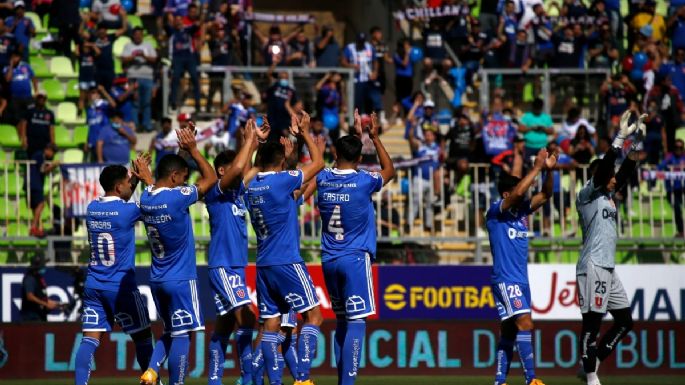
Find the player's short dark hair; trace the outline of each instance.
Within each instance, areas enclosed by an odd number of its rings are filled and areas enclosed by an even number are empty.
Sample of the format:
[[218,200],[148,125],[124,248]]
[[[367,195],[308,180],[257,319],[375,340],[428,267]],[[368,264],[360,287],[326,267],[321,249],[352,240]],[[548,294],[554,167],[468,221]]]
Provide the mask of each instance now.
[[113,190],[116,185],[123,180],[128,176],[128,170],[124,166],[120,165],[109,165],[104,168],[101,173],[99,178],[99,182],[105,192],[109,192]]
[[156,177],[159,179],[166,178],[174,172],[189,168],[188,164],[185,159],[180,156],[176,154],[168,154],[163,156],[159,162],[156,169]]
[[168,117],[164,117],[161,119],[161,123],[163,124],[168,123],[172,123],[172,119]]
[[235,151],[231,150],[227,150],[220,152],[215,158],[213,162],[215,169],[225,166],[233,162],[237,154]]
[[501,197],[505,192],[509,192],[517,186],[521,182],[521,178],[517,177],[505,172],[502,172],[499,177],[497,185],[498,191]]
[[362,147],[362,143],[359,137],[352,135],[347,135],[341,137],[336,140],[334,144],[336,151],[337,156],[345,161],[352,162],[356,162],[361,155]]
[[132,34],[138,32],[144,32],[144,31],[143,27],[137,26],[132,29]]
[[374,32],[379,32],[383,30],[378,26],[372,26],[370,29],[369,33],[372,34],[376,33]]
[[283,145],[279,142],[275,141],[269,141],[262,145],[259,150],[257,155],[258,161],[258,166],[262,168],[271,167],[279,164],[285,157],[285,149]]

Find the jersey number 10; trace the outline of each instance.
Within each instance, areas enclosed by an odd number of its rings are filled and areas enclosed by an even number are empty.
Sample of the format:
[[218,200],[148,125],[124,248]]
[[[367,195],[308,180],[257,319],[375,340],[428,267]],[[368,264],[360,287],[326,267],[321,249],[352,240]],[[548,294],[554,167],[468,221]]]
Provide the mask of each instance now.
[[96,265],[98,259],[102,265],[107,267],[112,266],[115,262],[115,247],[113,238],[110,233],[99,233],[96,240],[92,239],[93,235],[91,235],[91,265]]

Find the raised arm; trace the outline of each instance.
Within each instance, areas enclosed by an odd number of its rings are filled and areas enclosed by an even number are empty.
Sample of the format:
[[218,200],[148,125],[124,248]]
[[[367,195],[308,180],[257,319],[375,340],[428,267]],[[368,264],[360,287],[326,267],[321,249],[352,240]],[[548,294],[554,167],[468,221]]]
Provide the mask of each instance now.
[[[131,172],[136,180],[136,185],[139,180],[148,185],[154,185],[154,180],[150,168],[151,160],[151,156],[149,152],[147,153],[142,153],[138,154],[137,158],[132,162]],[[133,184],[133,177],[132,179],[131,186],[133,190],[135,187]]]
[[619,170],[615,175],[616,179],[616,190],[620,189],[625,183],[635,168],[639,159],[639,153],[636,151],[644,136],[644,125],[643,121],[648,115],[644,114],[639,117],[637,122],[630,125],[628,123],[633,111],[627,110],[621,117],[619,127],[619,132],[613,142],[611,150],[607,152],[600,162],[593,176],[593,184],[595,188],[600,188],[606,186],[611,178],[614,174],[615,163],[619,152],[623,150],[624,141],[631,135],[639,130],[638,137],[632,147],[628,155],[624,160]]
[[228,189],[233,185],[235,181],[242,177],[245,170],[246,166],[250,161],[256,140],[255,123],[253,119],[249,119],[246,124],[244,133],[242,146],[231,165],[230,168],[226,169],[220,180],[220,187],[223,192]]
[[381,141],[379,134],[379,129],[380,125],[375,111],[371,116],[371,125],[369,129],[369,136],[373,143],[378,156],[381,168],[380,173],[383,179],[383,184],[385,185],[395,178],[395,171],[393,163],[390,157]]
[[303,174],[303,183],[307,182],[316,176],[324,167],[324,163],[323,156],[310,134],[310,117],[304,110],[302,113],[302,117],[299,122],[298,136],[303,139],[309,150],[312,161],[308,164],[303,166],[301,170]]
[[536,210],[547,202],[553,193],[554,181],[554,172],[553,170],[559,157],[558,152],[548,156],[545,162],[545,168],[547,172],[543,185],[542,190],[533,196],[531,200],[531,209]]
[[501,210],[504,211],[517,206],[523,199],[534,182],[536,177],[542,170],[546,162],[548,154],[546,149],[542,148],[537,154],[533,168],[516,186],[506,198],[504,198],[501,204]]
[[197,163],[201,177],[196,182],[199,197],[201,197],[216,183],[217,179],[214,169],[206,159],[202,155],[197,147],[197,143],[195,137],[195,126],[193,122],[189,122],[187,127],[177,130],[177,134],[179,139],[179,147],[189,153],[193,160]]

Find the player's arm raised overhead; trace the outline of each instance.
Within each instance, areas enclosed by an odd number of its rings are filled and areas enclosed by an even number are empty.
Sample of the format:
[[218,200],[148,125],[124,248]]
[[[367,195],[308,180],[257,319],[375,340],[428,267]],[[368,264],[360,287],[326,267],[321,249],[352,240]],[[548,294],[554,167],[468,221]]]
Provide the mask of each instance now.
[[303,139],[309,150],[312,161],[308,164],[303,166],[301,170],[303,174],[303,183],[307,182],[317,175],[324,167],[324,163],[323,156],[310,134],[310,117],[304,110],[302,113],[302,117],[298,123],[298,136]]
[[[640,145],[645,133],[646,128],[643,121],[647,116],[646,114],[641,115],[638,119],[636,123],[629,125],[629,121],[632,114],[632,110],[626,110],[621,117],[618,133],[612,144],[611,150],[607,152],[600,162],[594,174],[593,179],[594,188],[601,188],[607,185],[611,178],[615,176],[616,180],[615,192],[625,185],[631,173],[636,167],[639,156],[638,146]],[[623,146],[625,139],[637,132],[636,142],[631,146],[631,150],[628,155],[624,160],[618,172],[614,174],[615,164],[619,152],[623,151]]]
[[505,211],[517,206],[523,199],[534,182],[537,176],[545,166],[548,154],[546,149],[544,148],[538,152],[532,169],[516,186],[507,197],[503,199],[500,207],[501,211]]
[[131,172],[132,176],[130,179],[130,186],[132,191],[136,189],[139,181],[141,181],[147,185],[151,185],[155,183],[151,172],[149,168],[151,161],[151,157],[149,153],[139,153],[136,158],[136,159],[131,162]]
[[237,179],[242,177],[247,165],[249,164],[256,142],[256,129],[254,119],[249,119],[246,123],[245,129],[243,131],[243,137],[242,146],[235,159],[232,163],[229,169],[227,169],[221,178],[220,183],[220,187],[223,192],[232,186]]
[[553,170],[556,164],[558,157],[558,151],[553,154],[549,154],[545,162],[544,167],[547,172],[545,179],[543,183],[542,190],[533,196],[531,200],[531,210],[535,211],[549,200],[553,193],[554,183],[554,172]]
[[395,171],[393,163],[390,157],[380,139],[379,133],[380,125],[375,111],[371,116],[371,124],[369,130],[369,136],[375,147],[379,160],[381,168],[380,173],[383,179],[383,184],[385,185],[391,181],[395,176]]
[[208,161],[204,158],[199,150],[198,151],[195,135],[195,127],[193,122],[188,122],[188,125],[184,128],[177,130],[177,135],[179,139],[179,147],[188,152],[195,162],[197,163],[201,177],[197,180],[195,184],[197,187],[199,197],[201,197],[216,183],[217,179],[215,171]]

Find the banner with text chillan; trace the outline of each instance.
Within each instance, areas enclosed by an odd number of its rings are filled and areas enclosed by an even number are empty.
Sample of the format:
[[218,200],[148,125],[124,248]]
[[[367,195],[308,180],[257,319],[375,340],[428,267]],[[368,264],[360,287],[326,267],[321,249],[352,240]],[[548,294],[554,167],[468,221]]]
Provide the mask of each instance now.
[[[380,319],[492,319],[497,317],[490,281],[491,266],[380,266],[378,273],[380,314]],[[626,290],[635,320],[685,320],[685,265],[620,265],[616,270]],[[528,270],[532,297],[533,318],[547,320],[577,320],[581,318],[577,297],[575,265],[530,265]]]

